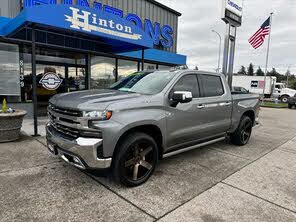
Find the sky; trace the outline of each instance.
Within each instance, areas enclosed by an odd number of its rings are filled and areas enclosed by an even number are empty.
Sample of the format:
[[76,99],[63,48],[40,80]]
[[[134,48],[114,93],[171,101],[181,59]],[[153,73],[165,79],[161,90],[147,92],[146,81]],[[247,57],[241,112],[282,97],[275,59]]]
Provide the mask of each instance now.
[[[259,28],[272,12],[274,13],[272,27],[270,53],[268,69],[276,68],[281,73],[286,73],[289,67],[292,74],[296,74],[296,0],[244,0],[243,7],[243,22],[242,26],[238,28],[234,66],[235,73],[240,69],[241,65],[247,66],[252,62],[256,69],[260,65],[264,71],[268,41],[266,37],[265,44],[255,51],[247,41]],[[182,13],[182,15],[179,20],[178,43],[178,53],[187,55],[188,59],[188,66],[191,68],[198,66],[200,70],[213,71],[218,67],[219,38],[218,35],[212,32],[213,29],[222,35],[222,52],[224,46],[225,24],[221,19],[221,14],[222,0],[158,0],[162,3]]]

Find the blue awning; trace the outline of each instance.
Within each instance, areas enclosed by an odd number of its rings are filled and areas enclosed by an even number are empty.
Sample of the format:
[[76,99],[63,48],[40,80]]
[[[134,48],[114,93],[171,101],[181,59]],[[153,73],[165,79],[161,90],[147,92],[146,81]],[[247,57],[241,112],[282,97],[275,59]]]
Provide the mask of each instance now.
[[[187,58],[186,56],[170,52],[154,49],[146,49],[144,55],[144,59],[152,62],[161,63],[165,63],[175,65],[186,65],[187,63]],[[142,52],[138,50],[139,51],[135,51],[119,53],[119,55],[124,56],[130,57],[132,58],[141,59],[142,53]]]
[[128,21],[112,14],[85,7],[68,5],[41,5],[32,7],[26,8],[16,17],[12,19],[0,18],[0,35],[8,37],[13,37],[18,32],[25,28],[37,25],[38,28],[44,29],[49,28],[52,30],[58,29],[57,30],[62,32],[91,37],[96,38],[105,43],[111,45],[114,53],[135,50],[153,48],[153,41],[151,37],[141,29]]

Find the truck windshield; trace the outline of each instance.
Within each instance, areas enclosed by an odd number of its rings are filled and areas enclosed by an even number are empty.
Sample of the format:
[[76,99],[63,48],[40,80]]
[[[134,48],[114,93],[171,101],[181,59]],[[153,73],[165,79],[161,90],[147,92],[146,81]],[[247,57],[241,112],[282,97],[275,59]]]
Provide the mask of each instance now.
[[116,83],[111,86],[110,89],[129,92],[136,93],[152,95],[156,94],[162,91],[168,83],[172,80],[176,73],[175,72],[163,71],[157,71],[155,72],[140,72],[132,74],[122,79]]

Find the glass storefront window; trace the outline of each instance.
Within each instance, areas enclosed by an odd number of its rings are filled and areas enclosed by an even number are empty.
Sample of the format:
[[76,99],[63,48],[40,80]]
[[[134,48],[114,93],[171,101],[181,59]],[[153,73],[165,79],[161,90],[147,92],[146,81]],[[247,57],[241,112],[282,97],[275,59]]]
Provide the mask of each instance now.
[[146,63],[144,63],[144,69],[147,70],[156,70],[156,64]]
[[138,62],[134,61],[124,60],[118,60],[118,80],[119,80],[133,73],[138,71]]
[[85,90],[86,88],[85,78],[86,76],[86,72],[85,68],[73,67],[68,67],[68,91],[72,92],[73,91]]
[[173,67],[171,66],[169,66],[159,65],[158,68],[158,70],[169,70]]
[[20,68],[19,49],[18,45],[8,44],[4,43],[0,43],[0,94],[1,98],[6,97],[9,103],[10,102],[18,102],[20,99],[21,90],[20,83]]
[[100,56],[93,56],[91,59],[91,75],[90,88],[93,89],[102,89],[107,88],[115,82],[116,72],[115,58],[102,57]]

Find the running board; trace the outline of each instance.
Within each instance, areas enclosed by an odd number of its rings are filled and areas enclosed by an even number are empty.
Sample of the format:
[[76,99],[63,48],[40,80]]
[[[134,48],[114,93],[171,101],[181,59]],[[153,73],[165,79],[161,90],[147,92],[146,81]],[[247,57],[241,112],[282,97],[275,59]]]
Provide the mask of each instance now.
[[226,137],[222,137],[209,141],[202,143],[192,146],[185,148],[175,151],[168,153],[163,155],[163,158],[167,158],[175,155],[189,151],[195,149],[205,146],[215,143],[222,141],[226,139]]

